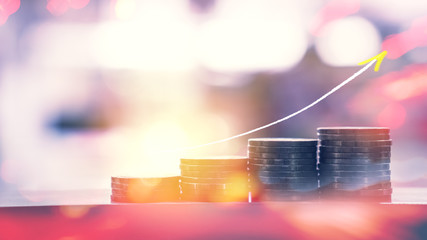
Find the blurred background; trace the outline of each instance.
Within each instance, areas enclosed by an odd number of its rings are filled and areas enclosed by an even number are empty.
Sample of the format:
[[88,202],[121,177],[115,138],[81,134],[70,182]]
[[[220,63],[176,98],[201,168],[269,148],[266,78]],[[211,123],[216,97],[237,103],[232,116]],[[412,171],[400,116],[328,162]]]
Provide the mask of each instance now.
[[[85,189],[108,189],[111,175],[149,177],[179,174],[179,157],[183,155],[246,155],[247,139],[251,137],[301,137],[316,138],[316,128],[324,126],[383,126],[392,128],[392,178],[394,186],[427,187],[427,3],[423,0],[333,0],[329,1],[251,0],[0,0],[0,192],[15,191],[23,195],[32,191],[61,191]],[[176,149],[226,138],[277,120],[304,107],[362,68],[356,64],[374,56],[384,50],[389,51],[379,71],[369,69],[351,83],[310,110],[276,126],[232,141],[184,152]]]

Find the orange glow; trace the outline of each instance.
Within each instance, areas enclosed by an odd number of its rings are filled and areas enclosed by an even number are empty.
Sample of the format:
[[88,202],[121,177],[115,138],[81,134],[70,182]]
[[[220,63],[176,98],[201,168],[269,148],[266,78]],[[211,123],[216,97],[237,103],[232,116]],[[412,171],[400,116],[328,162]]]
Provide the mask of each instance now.
[[57,240],[76,240],[83,239],[81,237],[73,236],[63,236],[65,237],[61,237]]
[[175,150],[188,144],[188,139],[184,130],[175,122],[168,120],[159,120],[154,123],[149,124],[145,127],[130,129],[121,129],[119,133],[111,137],[108,144],[111,148],[109,152],[115,159],[118,164],[112,175],[143,177],[157,177],[179,175],[179,152]]
[[84,217],[89,211],[91,208],[91,206],[83,205],[79,206],[60,206],[59,211],[65,216],[69,218],[74,218],[72,219]]
[[232,176],[230,178],[230,182],[231,182],[229,190],[230,190],[229,195],[230,196],[226,196],[225,201],[247,201],[248,199],[248,177],[246,171],[244,172],[238,172]]
[[56,16],[58,16],[62,15],[67,12],[69,8],[76,9],[80,9],[84,7],[88,4],[90,0],[48,0],[48,2],[46,6],[46,9],[52,14]]
[[179,185],[178,178],[174,178],[173,182],[166,180],[164,182],[160,179],[152,178],[136,178],[128,182],[127,186],[119,187],[119,189],[113,187],[112,191],[112,195],[123,198],[127,199],[128,202],[138,203],[145,202],[172,201],[175,201],[179,199]]
[[382,50],[387,50],[388,52],[386,57],[392,59],[396,59],[400,57],[409,51],[417,47],[427,46],[427,16],[424,16],[413,21],[413,22],[409,30],[396,34],[388,36],[386,40],[382,43]]
[[7,20],[10,15],[14,13],[19,9],[20,5],[20,0],[0,0],[0,25],[4,24]]
[[[187,133],[175,122],[167,120],[161,120],[151,125],[144,133],[142,140],[140,143],[139,147],[142,151],[143,157],[152,168],[146,169],[156,176],[178,175],[179,152],[173,150],[179,147],[185,146],[188,141]],[[140,168],[147,168],[147,165],[140,165]]]
[[377,119],[380,126],[389,127],[392,129],[396,129],[400,127],[404,124],[406,117],[406,110],[402,105],[398,103],[393,103],[395,104],[390,104],[385,107],[378,115]]
[[129,184],[127,191],[127,196],[131,202],[140,202],[145,200],[143,199],[149,199],[156,184],[152,185],[145,184],[144,182],[133,182]]

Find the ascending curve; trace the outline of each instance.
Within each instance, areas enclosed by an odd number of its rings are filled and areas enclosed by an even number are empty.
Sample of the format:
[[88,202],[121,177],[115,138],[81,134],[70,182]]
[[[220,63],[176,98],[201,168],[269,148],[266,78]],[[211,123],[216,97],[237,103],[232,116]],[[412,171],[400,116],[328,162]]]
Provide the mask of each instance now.
[[387,53],[388,52],[384,51],[376,56],[359,64],[365,64],[369,60],[371,61],[368,64],[358,71],[341,83],[319,98],[313,102],[301,109],[293,113],[275,121],[254,129],[248,131],[240,134],[236,135],[223,139],[207,143],[178,149],[179,151],[190,150],[207,146],[225,142],[247,135],[267,128],[287,120],[309,109],[317,104],[353,80],[358,76],[364,72],[371,66],[376,62],[377,62],[375,69],[377,72],[382,60]]

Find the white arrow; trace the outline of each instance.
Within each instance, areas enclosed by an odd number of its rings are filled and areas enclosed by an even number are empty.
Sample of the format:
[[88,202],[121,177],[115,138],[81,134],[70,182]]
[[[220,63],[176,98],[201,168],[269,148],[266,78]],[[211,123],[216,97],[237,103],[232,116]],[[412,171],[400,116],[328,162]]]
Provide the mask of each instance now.
[[384,51],[374,57],[360,63],[358,64],[365,64],[368,60],[372,60],[369,63],[357,72],[322,96],[313,102],[301,109],[289,115],[268,124],[237,135],[223,139],[207,143],[183,148],[178,149],[180,150],[189,150],[203,147],[211,145],[225,142],[247,135],[267,128],[287,120],[302,113],[307,110],[314,106],[353,80],[358,76],[364,72],[371,66],[376,62],[377,62],[375,69],[375,71],[378,71],[380,64],[387,53],[388,52]]

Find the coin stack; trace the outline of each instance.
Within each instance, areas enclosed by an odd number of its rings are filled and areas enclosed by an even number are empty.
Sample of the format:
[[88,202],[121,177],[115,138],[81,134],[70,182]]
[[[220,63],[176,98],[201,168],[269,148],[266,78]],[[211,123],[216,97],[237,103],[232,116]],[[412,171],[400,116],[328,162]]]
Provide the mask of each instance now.
[[138,203],[153,202],[175,202],[179,201],[180,195],[180,190],[179,186],[180,176],[175,176],[171,177],[147,178],[118,177],[111,177],[111,185],[112,189],[111,200],[113,202]]
[[322,199],[342,200],[369,201],[390,202],[392,193],[390,164],[391,150],[390,128],[377,127],[326,127],[317,129],[320,142],[319,147],[319,166],[320,191]]
[[316,168],[317,162],[317,139],[279,138],[256,138],[249,139],[248,146],[249,162],[248,166],[250,178],[250,188],[252,201],[299,201],[312,200],[317,198],[318,181],[318,173]]
[[181,199],[184,201],[211,202],[231,202],[235,201],[244,202],[248,202],[248,188],[247,165],[248,157],[229,156],[227,157],[190,158],[181,158],[181,162],[180,166],[181,172]]

